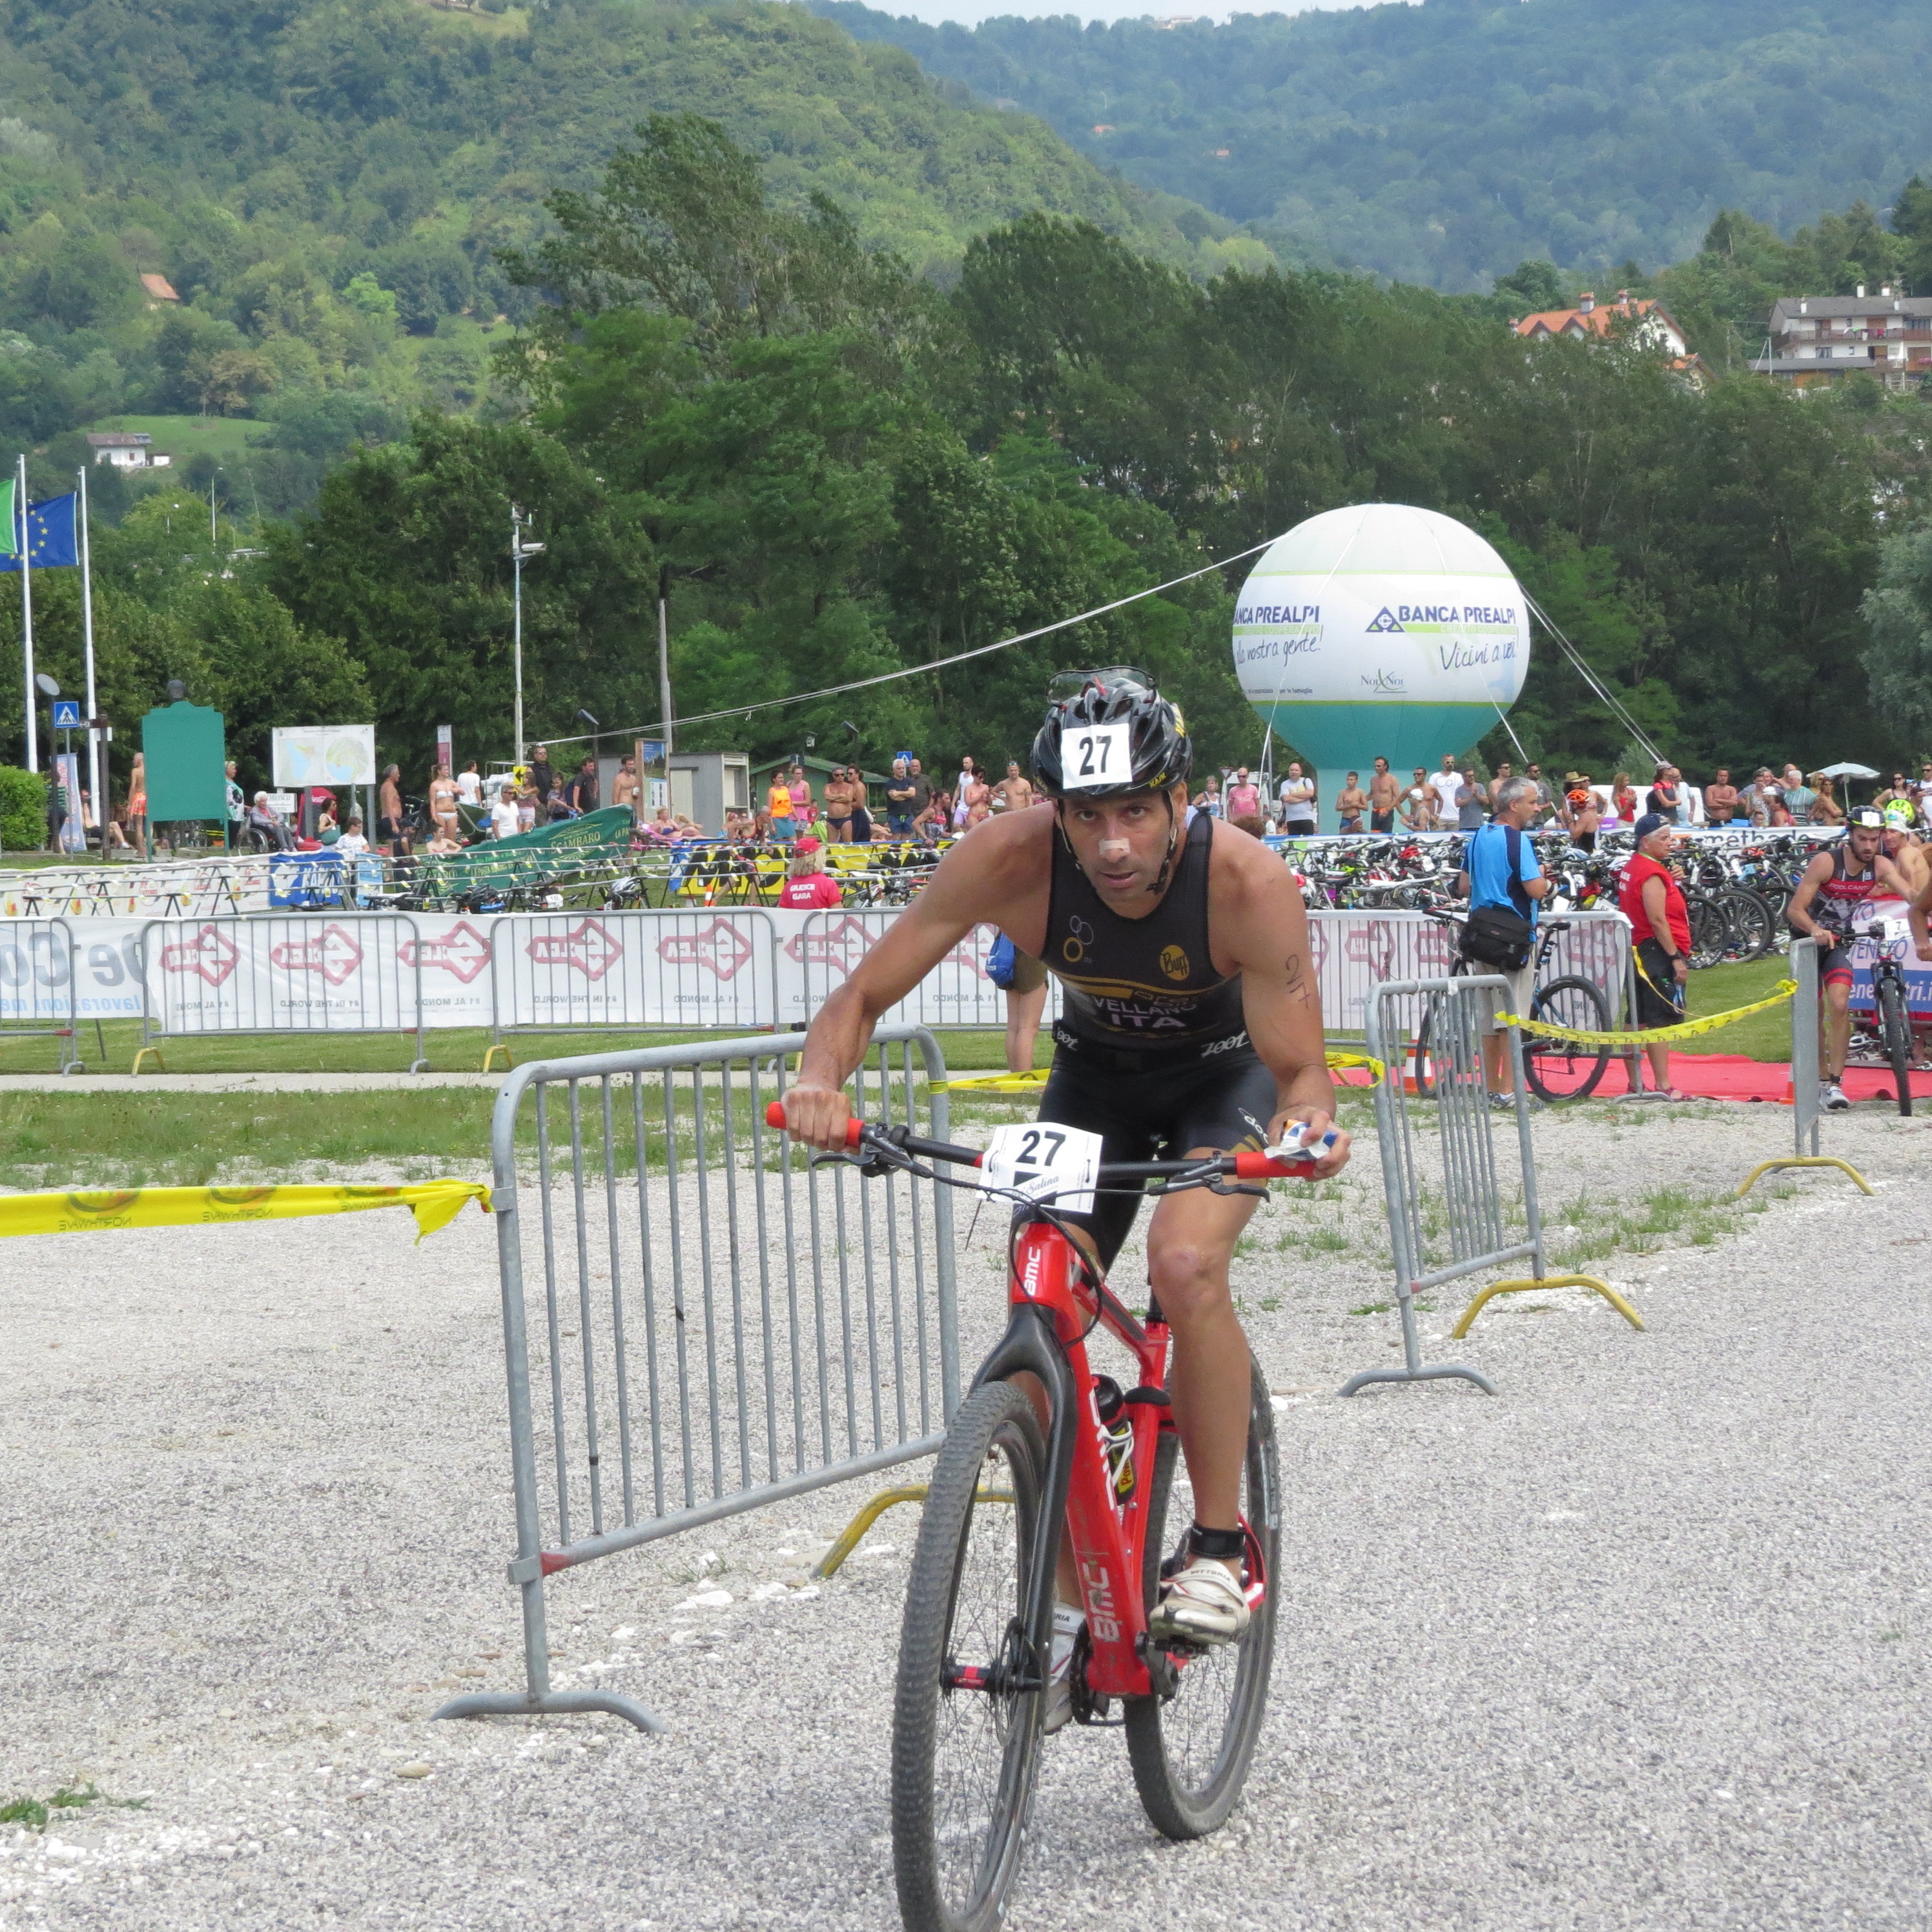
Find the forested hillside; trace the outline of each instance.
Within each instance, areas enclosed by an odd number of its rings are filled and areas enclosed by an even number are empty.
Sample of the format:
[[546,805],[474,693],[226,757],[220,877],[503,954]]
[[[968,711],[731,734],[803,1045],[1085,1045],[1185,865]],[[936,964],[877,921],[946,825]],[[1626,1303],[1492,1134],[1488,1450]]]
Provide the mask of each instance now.
[[[953,270],[972,236],[1034,208],[1078,217],[1198,272],[1266,252],[1253,242],[1216,243],[1229,226],[1106,176],[1033,118],[968,104],[963,89],[929,80],[902,52],[852,40],[801,9],[742,0],[710,8],[656,0],[556,0],[532,10],[460,13],[385,0],[0,0],[0,443],[38,445],[116,414],[212,414],[262,421],[272,441],[223,478],[245,510],[285,510],[310,496],[326,460],[358,436],[394,435],[416,404],[471,408],[486,386],[489,349],[536,302],[506,278],[496,254],[548,232],[548,195],[590,184],[647,113],[676,107],[714,116],[763,160],[774,200],[795,208],[822,193],[849,217],[864,245],[896,250],[915,272]],[[143,271],[165,276],[182,299],[156,305],[136,279]],[[78,460],[72,437],[48,451],[50,476]]]
[[[1436,507],[1488,533],[1651,734],[1687,765],[1898,757],[1932,735],[1932,687],[1912,673],[1914,579],[1903,562],[1888,577],[1887,703],[1872,704],[1860,598],[1881,579],[1883,538],[1922,516],[1929,494],[1924,406],[1860,378],[1810,399],[1742,374],[1700,388],[1629,342],[1522,344],[1481,301],[1333,275],[1229,270],[1204,283],[1085,224],[1034,213],[972,240],[949,290],[863,248],[833,207],[796,205],[713,122],[656,116],[592,190],[550,198],[550,236],[502,266],[526,319],[501,332],[488,414],[421,411],[398,440],[352,452],[326,476],[312,512],[242,534],[160,490],[98,537],[98,628],[109,715],[134,716],[172,675],[224,710],[247,776],[264,775],[269,723],[373,715],[382,754],[422,772],[439,723],[454,723],[464,756],[510,752],[510,505],[523,506],[545,548],[526,572],[524,639],[532,733],[569,734],[580,707],[620,732],[656,722],[656,603],[667,599],[680,744],[778,753],[812,734],[875,765],[908,743],[932,760],[1024,755],[1050,674],[1073,663],[1142,662],[1184,700],[1203,759],[1253,759],[1261,734],[1231,674],[1229,616],[1245,564],[1207,574],[1072,630],[951,668],[829,698],[743,709],[926,665],[1180,577],[1338,504],[1380,499]],[[1511,723],[1529,755],[1607,773],[1634,760],[1624,728],[1540,644]],[[40,662],[64,683],[76,673],[80,632],[71,572],[35,578]],[[0,740],[18,740],[18,686],[0,680]],[[0,635],[16,621],[18,579],[0,580]],[[1515,755],[1499,728],[1486,755]]]
[[1190,197],[1232,219],[1280,230],[1280,246],[1448,290],[1480,290],[1525,257],[1594,273],[1631,259],[1648,270],[1689,256],[1720,209],[1734,208],[1784,233],[1859,198],[1881,208],[1906,178],[1932,162],[1932,12],[1918,0],[1852,0],[1766,8],[1749,0],[1454,0],[1294,14],[1250,14],[1166,30],[1146,19],[1087,26],[1066,16],[933,28],[848,0],[812,0],[854,34],[906,47],[932,73],[1044,116],[1073,144],[1136,181]]

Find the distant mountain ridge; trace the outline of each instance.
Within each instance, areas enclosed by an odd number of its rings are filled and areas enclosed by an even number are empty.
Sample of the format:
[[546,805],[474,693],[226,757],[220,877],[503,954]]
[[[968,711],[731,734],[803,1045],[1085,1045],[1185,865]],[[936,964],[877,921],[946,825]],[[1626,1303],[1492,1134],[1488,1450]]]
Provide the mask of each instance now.
[[1145,19],[1082,27],[1072,17],[996,19],[976,28],[927,26],[848,0],[811,1],[858,38],[889,40],[914,54],[928,72],[1042,116],[1074,146],[1137,181],[1298,241],[1317,256],[1452,291],[1478,290],[1527,257],[1590,272],[1632,259],[1648,269],[1690,256],[1720,208],[1736,208],[1785,232],[1858,198],[1882,206],[1909,176],[1932,164],[1932,11],[1919,0],[1847,0],[1768,10],[1744,0],[1455,0],[1294,15],[1250,14],[1168,29]]
[[[474,408],[488,392],[490,351],[537,299],[504,275],[499,251],[530,247],[548,231],[548,195],[590,188],[650,113],[680,110],[715,118],[760,160],[775,199],[794,207],[822,191],[850,217],[861,238],[944,279],[976,235],[1038,209],[1088,220],[1132,247],[1201,276],[1268,251],[1205,211],[1107,174],[1031,116],[991,109],[884,43],[856,44],[837,25],[768,0],[546,0],[535,8],[471,11],[377,0],[0,0],[0,446],[36,448],[119,414],[253,416],[276,422],[277,462],[257,461],[244,501],[282,510],[304,500],[334,452],[399,434],[412,406]],[[142,273],[166,278],[178,303],[140,283]],[[47,459],[56,470],[81,458],[64,442]]]

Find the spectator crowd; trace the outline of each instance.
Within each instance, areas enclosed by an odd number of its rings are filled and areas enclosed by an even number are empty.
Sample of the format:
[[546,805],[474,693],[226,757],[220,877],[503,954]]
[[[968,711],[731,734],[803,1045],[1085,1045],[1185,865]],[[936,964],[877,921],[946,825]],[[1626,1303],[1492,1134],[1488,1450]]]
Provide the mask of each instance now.
[[[1532,760],[1521,773],[1534,787],[1534,806],[1525,807],[1527,830],[1561,826],[1582,849],[1594,850],[1599,833],[1633,828],[1641,817],[1653,812],[1679,826],[1826,827],[1844,824],[1849,807],[1832,773],[1760,766],[1738,785],[1730,768],[1718,767],[1701,788],[1688,782],[1677,766],[1660,764],[1642,782],[1620,770],[1606,784],[1574,769],[1555,781]],[[1502,788],[1517,776],[1511,761],[1500,761],[1493,776],[1478,778],[1474,764],[1445,754],[1434,772],[1417,766],[1406,782],[1391,772],[1387,759],[1376,758],[1365,787],[1360,773],[1351,770],[1332,800],[1335,832],[1472,832],[1493,818]],[[1223,819],[1256,836],[1312,836],[1322,830],[1313,782],[1292,761],[1278,784],[1267,787],[1245,766],[1204,778],[1190,809]],[[1896,829],[1932,831],[1932,760],[1923,760],[1916,778],[1895,770],[1870,801]]]

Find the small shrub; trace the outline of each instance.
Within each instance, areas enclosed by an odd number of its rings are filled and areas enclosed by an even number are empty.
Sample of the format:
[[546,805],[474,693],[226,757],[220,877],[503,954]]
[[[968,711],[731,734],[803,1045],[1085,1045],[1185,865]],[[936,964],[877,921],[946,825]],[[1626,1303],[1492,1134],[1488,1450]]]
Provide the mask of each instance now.
[[48,782],[46,777],[18,768],[0,766],[0,848],[8,850],[38,850],[45,844],[47,830]]

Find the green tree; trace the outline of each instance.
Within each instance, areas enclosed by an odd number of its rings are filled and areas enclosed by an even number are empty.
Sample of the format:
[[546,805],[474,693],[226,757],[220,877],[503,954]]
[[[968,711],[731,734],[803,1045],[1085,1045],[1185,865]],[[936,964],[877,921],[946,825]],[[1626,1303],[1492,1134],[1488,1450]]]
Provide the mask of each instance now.
[[513,502],[533,512],[546,550],[524,574],[526,714],[533,740],[568,723],[580,705],[608,719],[642,716],[654,686],[655,651],[633,541],[614,524],[602,486],[556,440],[520,425],[481,424],[423,412],[407,443],[356,452],[328,477],[312,514],[268,534],[267,582],[304,631],[338,639],[366,680],[378,727],[380,752],[413,773],[427,766],[438,724],[454,724],[461,740],[492,756],[510,755],[514,692],[510,529]]
[[1912,746],[1922,758],[1932,754],[1932,524],[1922,523],[1889,540],[1883,547],[1877,583],[1863,596],[1862,609],[1870,637],[1862,659],[1870,681],[1870,700],[1875,711],[1892,721],[1897,741]]

